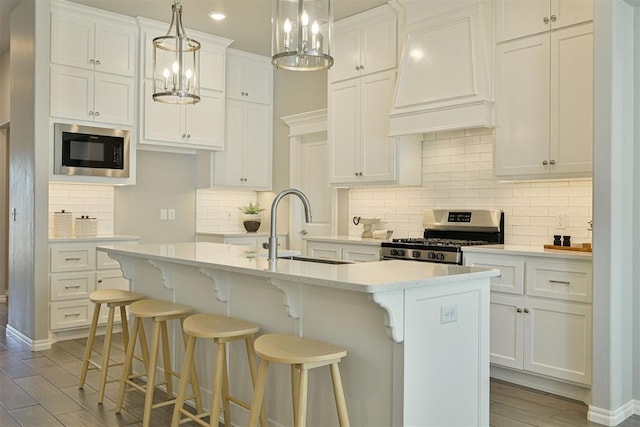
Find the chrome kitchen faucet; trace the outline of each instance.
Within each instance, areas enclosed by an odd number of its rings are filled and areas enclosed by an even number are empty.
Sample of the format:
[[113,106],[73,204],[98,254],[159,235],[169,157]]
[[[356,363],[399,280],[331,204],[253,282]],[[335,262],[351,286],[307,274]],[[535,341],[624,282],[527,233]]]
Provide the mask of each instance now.
[[263,244],[263,248],[268,249],[268,260],[273,261],[277,259],[277,248],[278,246],[276,230],[276,218],[278,205],[281,199],[290,194],[298,196],[304,205],[305,211],[305,221],[310,224],[312,221],[311,209],[309,200],[306,195],[297,189],[291,188],[282,191],[276,196],[272,203],[271,210],[271,215],[270,234],[267,242]]

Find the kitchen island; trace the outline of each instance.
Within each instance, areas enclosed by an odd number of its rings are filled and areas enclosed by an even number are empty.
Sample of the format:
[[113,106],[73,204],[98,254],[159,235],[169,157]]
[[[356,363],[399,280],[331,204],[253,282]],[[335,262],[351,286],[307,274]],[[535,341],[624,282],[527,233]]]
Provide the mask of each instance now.
[[[355,426],[489,425],[489,278],[498,275],[498,270],[442,264],[390,261],[336,265],[281,259],[271,263],[255,249],[212,243],[167,244],[107,246],[99,248],[120,263],[125,277],[131,279],[132,290],[157,298],[191,306],[197,311],[227,315],[254,322],[261,326],[260,333],[289,333],[322,340],[344,347],[349,353],[340,365],[351,424]],[[330,374],[319,370],[310,374],[308,424],[316,426],[337,425]],[[289,371],[286,366],[274,365],[268,380],[266,399],[268,417],[273,425],[290,425],[292,418]],[[229,359],[231,393],[250,402],[252,391],[243,345],[231,344]],[[204,398],[208,401],[215,353],[210,343],[198,343],[196,358]],[[183,349],[179,328],[171,331],[174,369],[181,368]],[[232,415],[237,426],[246,424],[248,411],[234,406]]]

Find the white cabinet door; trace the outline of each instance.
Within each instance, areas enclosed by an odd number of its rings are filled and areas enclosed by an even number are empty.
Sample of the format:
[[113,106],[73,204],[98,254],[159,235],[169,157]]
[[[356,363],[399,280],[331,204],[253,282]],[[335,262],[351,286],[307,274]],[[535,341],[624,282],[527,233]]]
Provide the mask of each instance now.
[[396,163],[395,155],[396,149],[394,140],[389,138],[389,121],[388,116],[391,106],[395,82],[395,71],[366,76],[361,78],[360,100],[361,112],[361,129],[360,133],[361,145],[359,154],[360,158],[360,178],[364,181],[392,181],[396,173],[395,167]]
[[268,58],[250,54],[231,49],[227,52],[226,94],[227,98],[264,104],[272,104],[273,70]]
[[592,346],[592,308],[586,305],[551,301],[529,298],[526,303],[529,312],[525,314],[525,350],[524,369],[533,372],[587,385],[591,384]]
[[397,28],[395,16],[389,16],[381,20],[366,26],[362,31],[361,42],[361,66],[360,73],[361,75],[374,73],[385,70],[395,68],[397,63]]
[[225,49],[218,44],[212,43],[206,40],[198,40],[201,42],[200,61],[200,84],[201,88],[210,89],[220,91],[224,91],[225,85]]
[[550,173],[576,173],[592,171],[593,117],[593,24],[589,23],[557,31],[551,33],[551,58],[550,139],[550,148],[549,159],[556,164],[550,167]]
[[245,132],[244,121],[244,103],[231,99],[227,99],[226,103],[225,124],[225,151],[214,154],[214,181],[211,185],[240,186],[244,183],[243,169],[244,137]]
[[329,137],[331,169],[330,183],[348,183],[356,181],[358,177],[359,166],[361,130],[360,83],[358,79],[352,79],[330,85],[329,92],[328,127]]
[[497,256],[464,252],[464,262],[466,266],[489,268],[494,268],[500,270],[500,276],[490,278],[491,292],[501,292],[513,294],[523,295],[524,291],[525,269],[525,264],[524,259],[518,257],[504,256]]
[[92,121],[94,117],[93,113],[94,105],[94,72],[89,70],[71,67],[56,65],[52,65],[50,79],[51,83],[50,92],[50,116]]
[[346,30],[341,30],[337,27],[334,35],[333,46],[334,64],[329,73],[330,81],[335,82],[359,76],[361,63],[360,54],[360,33],[358,29]]
[[245,129],[245,137],[243,147],[243,174],[245,179],[244,184],[249,187],[270,189],[272,185],[272,111],[270,106],[264,104],[244,103]]
[[93,70],[94,66],[92,60],[94,60],[94,36],[95,26],[93,20],[83,19],[79,19],[77,14],[54,10],[51,14],[51,62],[56,64],[65,65]]
[[495,86],[496,110],[496,158],[495,171],[498,176],[509,175],[546,174],[549,168],[542,163],[548,160],[549,144],[549,119],[550,115],[549,102],[550,81],[549,74],[549,34],[544,34],[497,45],[496,49]]
[[342,259],[342,248],[340,244],[328,243],[325,242],[307,241],[307,255],[313,257],[329,259],[334,259],[338,260]]
[[500,42],[564,27],[592,20],[593,16],[593,0],[496,0],[496,41]]
[[201,100],[196,104],[183,106],[185,113],[185,123],[183,131],[186,136],[185,142],[203,148],[220,150],[224,148],[224,127],[220,124],[224,123],[224,99],[221,92],[201,89],[200,94]]
[[348,261],[365,262],[380,261],[380,247],[376,246],[362,245],[342,245],[342,259]]
[[101,22],[97,22],[95,28],[95,46],[94,63],[96,71],[111,73],[133,77],[135,74],[135,60],[136,56],[135,47],[137,31],[133,24],[129,25]]
[[123,76],[96,72],[94,82],[94,121],[99,122],[126,125],[132,125],[134,116],[134,84],[133,79]]
[[523,365],[523,348],[524,321],[523,314],[524,298],[520,296],[502,295],[491,292],[490,315],[490,362],[497,365],[518,369],[522,369]]
[[181,122],[180,117],[183,111],[179,106],[153,101],[152,96],[153,89],[152,85],[152,81],[148,80],[145,83],[144,108],[144,141],[157,141],[170,143],[181,140]]

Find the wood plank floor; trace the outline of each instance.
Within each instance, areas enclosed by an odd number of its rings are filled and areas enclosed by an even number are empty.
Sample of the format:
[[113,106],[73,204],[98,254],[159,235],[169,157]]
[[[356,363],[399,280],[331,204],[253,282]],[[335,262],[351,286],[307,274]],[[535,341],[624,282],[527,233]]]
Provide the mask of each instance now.
[[[98,372],[89,372],[84,389],[78,390],[78,379],[86,340],[73,340],[56,343],[50,350],[33,352],[16,340],[6,334],[7,305],[0,302],[0,427],[76,426],[81,427],[106,426],[140,426],[144,402],[143,396],[135,392],[127,393],[121,414],[114,414],[115,400],[118,390],[117,383],[108,384],[103,405],[97,405]],[[580,402],[496,380],[491,380],[491,403],[490,424],[494,427],[513,427],[536,426],[554,427],[583,426],[598,426],[586,420],[587,406]],[[152,410],[152,426],[157,427],[170,425],[172,406]],[[117,335],[114,339],[115,349],[110,353],[113,361],[122,361],[124,354],[121,338]],[[620,427],[640,427],[640,417],[634,416],[621,423]],[[96,349],[102,349],[102,337],[96,337]],[[118,369],[112,369],[108,374],[115,376],[119,375]]]

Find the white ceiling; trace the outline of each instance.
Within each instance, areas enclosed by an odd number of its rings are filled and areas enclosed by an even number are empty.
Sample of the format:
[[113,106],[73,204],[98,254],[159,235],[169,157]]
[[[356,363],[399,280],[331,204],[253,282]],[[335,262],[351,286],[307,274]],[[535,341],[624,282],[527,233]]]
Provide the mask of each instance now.
[[[183,8],[183,22],[186,27],[232,39],[234,42],[231,47],[269,56],[271,47],[271,28],[270,28],[272,0],[182,0]],[[169,22],[171,18],[171,5],[174,0],[72,0],[73,2],[130,16],[140,16],[165,22]],[[386,3],[386,0],[334,0],[334,19],[339,19]],[[0,55],[8,48],[9,28],[7,15],[19,0],[0,0]],[[208,17],[208,13],[214,10],[223,11],[228,15],[227,19],[221,22],[214,22]]]

